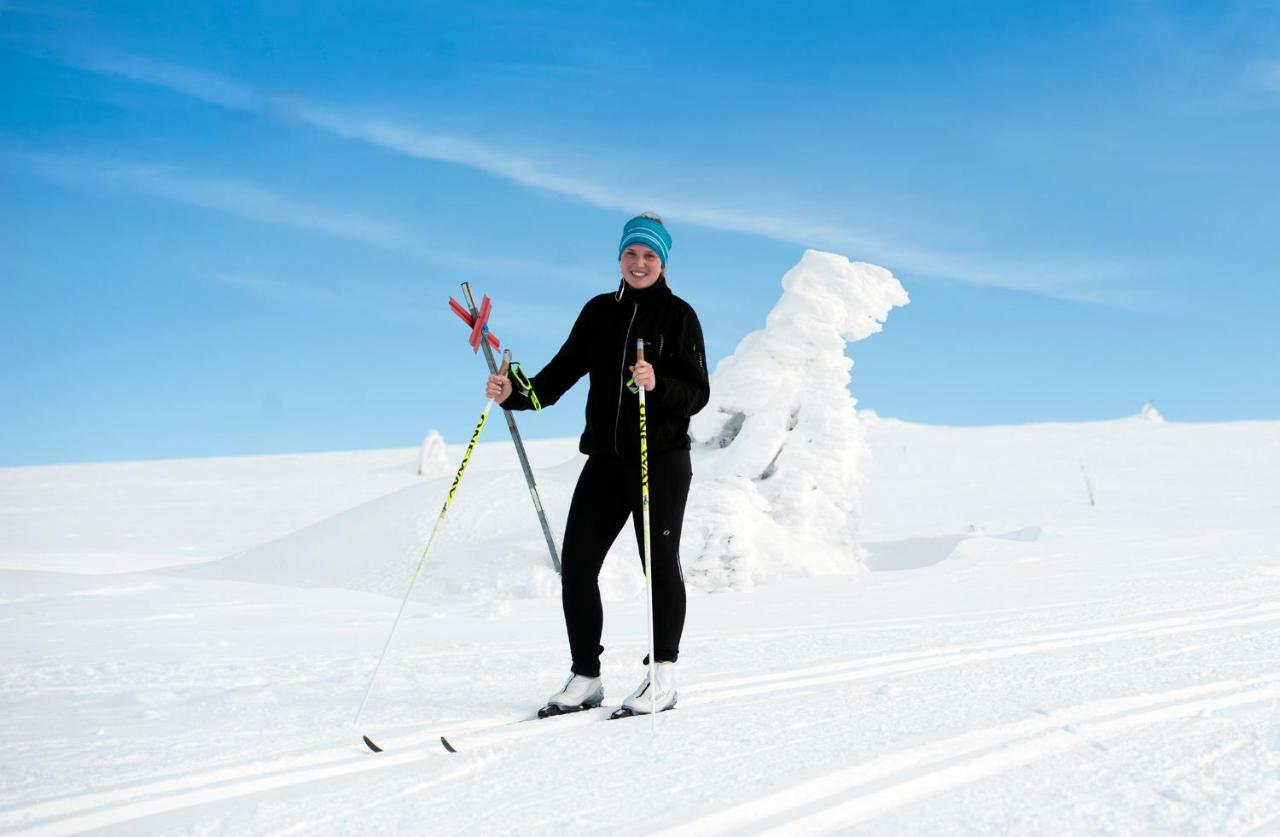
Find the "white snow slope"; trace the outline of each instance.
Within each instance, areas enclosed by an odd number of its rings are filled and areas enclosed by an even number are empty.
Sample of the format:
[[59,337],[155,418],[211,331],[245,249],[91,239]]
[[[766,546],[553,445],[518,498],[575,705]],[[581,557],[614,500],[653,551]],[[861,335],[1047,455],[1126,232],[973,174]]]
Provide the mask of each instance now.
[[[1280,421],[1192,425],[1135,418],[1112,422],[961,429],[915,425],[863,414],[866,453],[848,448],[864,472],[852,495],[862,558],[841,569],[739,554],[723,566],[749,567],[750,584],[708,584],[693,591],[679,669],[680,707],[656,719],[602,720],[641,677],[646,625],[634,544],[625,534],[610,562],[604,645],[605,711],[520,724],[562,680],[567,663],[559,603],[515,457],[496,424],[477,451],[446,524],[452,544],[428,564],[358,729],[350,723],[407,584],[379,595],[387,546],[406,550],[435,519],[452,474],[417,474],[420,450],[0,470],[0,830],[28,833],[494,833],[1112,833],[1271,834],[1280,830]],[[558,528],[580,459],[571,438],[531,444],[531,456]],[[269,584],[245,579],[245,558],[273,555]],[[708,485],[726,473],[705,464],[698,476]],[[751,488],[774,511],[767,479]],[[374,755],[359,740],[364,732],[387,748]],[[462,446],[447,446],[451,472]]]

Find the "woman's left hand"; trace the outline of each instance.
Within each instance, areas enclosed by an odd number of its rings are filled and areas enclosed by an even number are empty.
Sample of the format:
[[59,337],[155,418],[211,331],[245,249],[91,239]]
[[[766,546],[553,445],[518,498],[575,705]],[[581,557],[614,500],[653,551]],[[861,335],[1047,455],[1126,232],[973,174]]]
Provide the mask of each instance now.
[[645,361],[639,361],[638,363],[630,367],[635,383],[644,388],[646,392],[652,391],[656,385],[656,376],[652,365]]

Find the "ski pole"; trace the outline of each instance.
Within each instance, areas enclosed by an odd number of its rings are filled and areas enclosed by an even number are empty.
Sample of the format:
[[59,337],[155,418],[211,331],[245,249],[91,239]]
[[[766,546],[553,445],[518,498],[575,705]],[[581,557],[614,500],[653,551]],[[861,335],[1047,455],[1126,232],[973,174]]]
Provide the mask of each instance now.
[[[358,723],[399,624],[405,611],[416,581],[427,560],[429,550],[453,500],[478,439],[487,421],[489,413],[496,401],[489,399],[471,437],[452,484],[449,490],[440,513],[426,543],[420,560],[410,579],[409,586],[359,706],[353,723]],[[505,350],[503,356],[502,365],[499,374],[505,375],[510,363],[511,351]],[[381,752],[380,748],[365,735],[364,742],[375,752]]]
[[[639,386],[639,419],[642,523],[644,547],[644,561],[648,625],[649,661],[649,673],[651,704],[651,732],[656,733],[657,700],[658,686],[656,679],[656,665],[651,564],[651,544],[649,498],[649,474],[647,454],[647,429],[645,391],[644,386]],[[639,337],[636,348],[636,364],[644,362],[644,339]]]
[[[541,502],[535,479],[512,411],[504,409],[504,414],[526,481],[546,542],[554,569],[558,575],[561,571],[561,565],[556,544]],[[480,343],[491,373],[497,374],[497,368],[492,347],[488,339],[488,325],[482,325],[483,337]],[[461,286],[468,309],[473,319],[478,316],[478,311],[468,283],[464,282]]]

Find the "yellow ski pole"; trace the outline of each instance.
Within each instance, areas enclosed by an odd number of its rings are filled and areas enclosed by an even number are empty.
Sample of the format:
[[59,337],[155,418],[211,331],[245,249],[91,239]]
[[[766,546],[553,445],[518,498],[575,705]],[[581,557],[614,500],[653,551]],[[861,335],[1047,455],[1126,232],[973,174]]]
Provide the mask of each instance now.
[[[656,733],[656,721],[658,697],[657,693],[653,603],[651,561],[651,544],[649,498],[649,473],[647,455],[647,428],[645,387],[639,386],[639,416],[642,524],[644,547],[644,561],[648,623],[649,673],[651,708],[651,731]],[[637,340],[636,353],[636,364],[644,362],[644,341],[642,337]]]
[[[358,709],[353,723],[358,724],[365,705],[370,695],[378,674],[406,608],[411,594],[417,579],[426,562],[430,548],[452,502],[473,451],[495,401],[491,398],[487,403],[470,440],[439,515],[424,548],[420,561],[411,578],[409,586]],[[505,376],[510,365],[511,351],[505,349],[501,366],[497,374]],[[383,751],[367,736],[363,736],[363,740],[369,748],[375,752]]]

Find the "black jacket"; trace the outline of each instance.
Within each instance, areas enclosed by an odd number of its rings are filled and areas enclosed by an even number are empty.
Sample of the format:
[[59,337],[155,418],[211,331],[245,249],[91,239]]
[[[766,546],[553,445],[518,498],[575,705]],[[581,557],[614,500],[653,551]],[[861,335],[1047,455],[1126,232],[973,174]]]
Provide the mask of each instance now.
[[[689,419],[706,405],[710,392],[701,326],[693,309],[669,290],[664,277],[659,283],[639,293],[623,283],[621,291],[599,295],[586,302],[565,343],[546,367],[529,380],[542,408],[553,404],[585,374],[590,375],[586,409],[586,425],[579,442],[582,454],[639,459],[639,396],[632,391],[630,366],[635,363],[637,337],[645,339],[645,358],[655,369],[656,387],[646,394],[647,441],[649,453],[690,448],[688,433]],[[533,402],[513,378],[513,393],[502,406],[513,411],[533,409]]]

